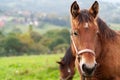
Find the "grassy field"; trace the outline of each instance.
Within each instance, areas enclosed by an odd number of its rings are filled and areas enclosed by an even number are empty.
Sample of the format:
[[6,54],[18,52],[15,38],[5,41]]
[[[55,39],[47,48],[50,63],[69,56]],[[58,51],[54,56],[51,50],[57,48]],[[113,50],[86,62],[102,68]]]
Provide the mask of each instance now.
[[[63,56],[63,54],[55,54],[53,55],[46,55],[32,56],[28,56],[12,57],[1,57],[0,60],[0,80],[59,80],[59,77],[58,64],[55,62],[61,59],[59,58]],[[79,76],[78,73],[77,73],[74,78],[73,80],[79,80]]]

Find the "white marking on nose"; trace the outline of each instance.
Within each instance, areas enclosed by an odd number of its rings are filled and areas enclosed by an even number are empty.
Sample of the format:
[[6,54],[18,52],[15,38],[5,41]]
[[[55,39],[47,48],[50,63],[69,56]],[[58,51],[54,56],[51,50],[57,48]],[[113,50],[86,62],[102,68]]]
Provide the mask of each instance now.
[[97,65],[96,61],[93,63],[88,63],[85,65],[89,68],[91,68],[95,67],[96,63]]
[[85,27],[84,25],[85,28],[89,28],[88,23],[85,23]]
[[80,63],[79,62],[80,68],[82,73],[84,73],[83,68],[82,70],[82,66],[85,62],[85,59],[82,59]]
[[82,68],[82,65],[85,64],[87,68],[91,68],[95,67],[96,63],[97,64],[95,60],[94,61],[93,63],[87,63],[87,61],[83,58],[82,58],[80,63],[79,63],[81,71],[82,71],[83,74],[84,72]]

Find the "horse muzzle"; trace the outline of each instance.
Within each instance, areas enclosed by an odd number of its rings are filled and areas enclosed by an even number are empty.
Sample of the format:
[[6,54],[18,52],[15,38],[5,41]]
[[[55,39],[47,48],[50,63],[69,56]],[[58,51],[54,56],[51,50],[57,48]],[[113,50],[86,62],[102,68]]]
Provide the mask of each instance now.
[[83,64],[82,67],[82,72],[83,76],[89,77],[93,76],[94,73],[97,66],[97,65],[96,63],[93,67],[89,67],[85,64]]

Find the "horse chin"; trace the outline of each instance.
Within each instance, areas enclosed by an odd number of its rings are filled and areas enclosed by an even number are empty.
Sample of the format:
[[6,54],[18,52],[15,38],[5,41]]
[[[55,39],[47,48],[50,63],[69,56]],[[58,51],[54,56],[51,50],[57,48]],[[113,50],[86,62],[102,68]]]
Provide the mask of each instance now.
[[89,78],[93,76],[93,72],[92,74],[89,74],[84,73],[81,75],[85,77],[89,77]]

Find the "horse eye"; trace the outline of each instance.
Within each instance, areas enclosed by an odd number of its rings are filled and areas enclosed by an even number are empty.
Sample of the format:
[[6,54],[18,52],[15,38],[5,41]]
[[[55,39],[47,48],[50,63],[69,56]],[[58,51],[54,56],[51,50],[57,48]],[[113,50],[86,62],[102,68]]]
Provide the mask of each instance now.
[[75,30],[73,34],[76,36],[78,35],[78,32],[76,31]]

